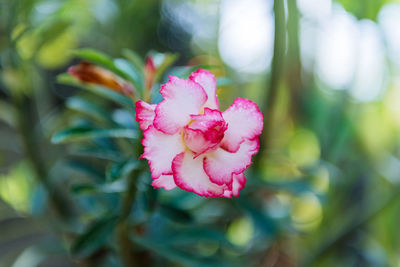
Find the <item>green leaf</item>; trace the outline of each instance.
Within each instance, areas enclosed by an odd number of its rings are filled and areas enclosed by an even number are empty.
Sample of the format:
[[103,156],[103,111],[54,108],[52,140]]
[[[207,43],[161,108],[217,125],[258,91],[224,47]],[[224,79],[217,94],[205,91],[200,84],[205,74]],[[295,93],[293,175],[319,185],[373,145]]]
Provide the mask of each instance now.
[[112,233],[119,220],[119,218],[115,215],[107,215],[102,218],[96,221],[88,227],[84,233],[74,242],[71,248],[71,251],[74,256],[80,258],[89,256],[106,243],[107,239]]
[[129,60],[138,70],[143,70],[144,66],[144,63],[141,57],[135,52],[129,49],[123,49],[122,52],[123,56]]
[[119,151],[115,151],[115,150],[96,147],[79,147],[78,149],[71,151],[71,155],[79,156],[96,158],[100,159],[104,159],[112,161],[121,161],[124,157]]
[[118,59],[114,60],[107,55],[99,51],[93,49],[89,49],[80,49],[73,52],[75,56],[79,57],[109,70],[121,77],[131,82],[136,88],[141,89],[143,84],[143,77],[141,77],[141,73],[136,69],[134,65],[124,59]]
[[16,120],[15,116],[16,112],[15,107],[10,104],[4,101],[0,100],[0,120],[1,120],[7,123],[9,126],[14,127],[16,126]]
[[199,240],[212,241],[220,243],[232,248],[236,248],[226,237],[223,233],[213,229],[194,227],[196,228],[184,229],[180,229],[170,234],[172,235],[168,237],[168,243],[170,244],[183,246],[197,243]]
[[217,87],[222,86],[229,86],[234,84],[233,80],[227,77],[219,77],[221,78],[217,78]]
[[144,80],[143,73],[139,70],[130,62],[126,60],[121,58],[114,59],[114,63],[115,67],[119,69],[120,71],[125,73],[125,74],[137,89],[141,92],[143,92],[144,86]]
[[118,180],[112,183],[100,184],[83,183],[85,184],[75,184],[71,186],[71,192],[75,194],[103,194],[118,193],[125,192],[126,190],[126,182],[123,180]]
[[139,163],[136,159],[132,159],[127,161],[121,162],[111,165],[108,169],[106,173],[106,177],[108,182],[113,182],[129,174],[133,170],[138,168],[139,164]]
[[108,122],[114,122],[113,121],[110,115],[99,107],[89,102],[85,99],[75,96],[77,97],[71,97],[67,100],[66,105],[69,108],[84,114],[99,121]]
[[[167,54],[156,53],[158,54],[154,54],[154,60],[157,66],[156,70],[155,79],[156,82],[160,81],[165,72],[179,57],[179,55],[177,54],[173,54],[165,53]],[[157,57],[158,57],[162,58],[160,63],[157,62]]]
[[254,223],[254,225],[264,232],[264,234],[271,237],[275,235],[277,231],[277,226],[274,221],[274,220],[268,217],[263,211],[259,209],[253,204],[243,198],[239,198],[235,199],[235,201],[238,205],[250,215]]
[[193,72],[199,69],[205,69],[209,70],[213,69],[220,68],[220,66],[214,65],[193,65],[195,66],[182,67],[178,67],[174,68],[174,75],[178,76],[179,77],[187,79],[190,75]]
[[155,241],[145,238],[133,237],[133,241],[137,244],[160,255],[161,256],[174,262],[179,263],[184,266],[203,267],[211,267],[216,266],[220,267],[231,266],[237,266],[233,262],[229,262],[228,260],[217,257],[204,257],[181,250],[179,250],[173,247],[161,244],[159,242]]
[[160,213],[174,221],[185,224],[191,223],[193,222],[193,218],[190,213],[186,212],[186,211],[176,207],[172,205],[166,204],[161,204],[160,207]]
[[115,67],[112,58],[107,55],[106,54],[96,50],[87,48],[83,49],[73,50],[73,55],[80,58],[84,59],[93,63],[101,66],[111,70]]
[[98,169],[98,168],[80,160],[65,160],[67,161],[62,161],[62,165],[63,165],[69,169],[80,173],[84,175],[89,177],[97,182],[104,182],[105,179],[103,170]]
[[113,91],[110,89],[102,86],[89,84],[87,83],[82,83],[78,81],[73,77],[66,73],[64,73],[57,76],[57,82],[68,85],[75,86],[79,87],[83,89],[91,92],[113,101],[127,108],[130,112],[134,114],[135,110],[135,106],[133,101],[129,98],[117,92]]
[[56,144],[63,143],[88,140],[96,138],[128,138],[132,139],[137,138],[137,134],[135,130],[129,129],[98,129],[87,127],[75,127],[73,128],[66,129],[59,132],[52,137],[51,141]]

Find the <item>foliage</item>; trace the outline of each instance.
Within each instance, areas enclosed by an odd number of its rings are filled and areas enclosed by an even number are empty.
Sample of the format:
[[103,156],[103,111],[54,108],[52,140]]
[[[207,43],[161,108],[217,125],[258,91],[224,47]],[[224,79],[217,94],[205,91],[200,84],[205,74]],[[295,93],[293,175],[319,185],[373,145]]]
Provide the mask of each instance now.
[[[217,44],[195,43],[202,36],[189,36],[185,21],[174,18],[168,6],[189,8],[181,1],[134,1],[112,0],[94,1],[62,0],[0,0],[0,266],[52,266],[71,265],[94,266],[313,266],[349,265],[394,266],[399,262],[400,237],[397,230],[399,215],[399,148],[400,120],[397,70],[385,46],[386,91],[374,102],[357,102],[349,96],[349,90],[334,90],[322,80],[315,69],[306,66],[300,45],[301,16],[295,0],[274,1],[274,49],[270,68],[257,74],[244,73],[224,64],[216,48]],[[238,96],[250,98],[260,105],[265,118],[260,152],[247,172],[247,184],[240,197],[229,199],[205,198],[180,190],[167,191],[151,188],[151,178],[147,164],[138,157],[142,154],[141,132],[135,120],[135,101],[141,99],[155,103],[162,101],[158,90],[170,74],[184,78],[199,67],[211,70],[217,77],[219,97],[224,108]],[[67,68],[83,61],[107,71],[126,91],[109,88],[108,84],[82,81],[69,72]],[[353,14],[359,20],[367,18],[377,22],[381,9],[391,1],[340,1],[333,2]],[[207,8],[222,1],[204,1]]]

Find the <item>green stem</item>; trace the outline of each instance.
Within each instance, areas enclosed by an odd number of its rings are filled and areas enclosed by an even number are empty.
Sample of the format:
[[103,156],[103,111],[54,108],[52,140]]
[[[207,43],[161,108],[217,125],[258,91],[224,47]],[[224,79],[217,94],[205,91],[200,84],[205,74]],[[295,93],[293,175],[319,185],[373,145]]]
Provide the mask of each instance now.
[[275,28],[274,39],[274,50],[271,69],[271,74],[268,93],[267,92],[265,104],[263,109],[265,118],[264,119],[264,131],[260,138],[260,151],[255,159],[254,164],[256,168],[260,168],[260,161],[265,151],[269,148],[274,116],[275,105],[278,93],[279,85],[282,76],[284,64],[286,41],[285,12],[283,0],[275,0],[274,3]]
[[121,204],[121,220],[116,230],[116,235],[118,242],[120,256],[124,266],[131,267],[140,266],[140,260],[135,256],[134,249],[134,245],[130,239],[129,222],[129,216],[135,201],[136,193],[136,185],[137,179],[141,172],[142,172],[142,168],[137,168],[139,169],[134,170],[128,178],[128,190],[124,193]]
[[301,103],[301,97],[304,89],[302,85],[301,72],[300,46],[299,43],[299,13],[296,0],[287,0],[288,6],[287,30],[288,34],[288,50],[286,66],[287,66],[286,79],[291,93],[290,112],[292,117],[295,118],[299,117],[299,106]]
[[34,128],[32,112],[32,102],[28,97],[22,96],[17,96],[13,96],[14,105],[17,111],[17,123],[25,155],[32,165],[36,177],[48,193],[51,205],[58,215],[64,219],[68,219],[74,214],[70,204],[62,191],[50,182],[47,169],[45,165],[45,161],[42,156],[40,149],[38,145],[40,138],[38,138],[33,130]]

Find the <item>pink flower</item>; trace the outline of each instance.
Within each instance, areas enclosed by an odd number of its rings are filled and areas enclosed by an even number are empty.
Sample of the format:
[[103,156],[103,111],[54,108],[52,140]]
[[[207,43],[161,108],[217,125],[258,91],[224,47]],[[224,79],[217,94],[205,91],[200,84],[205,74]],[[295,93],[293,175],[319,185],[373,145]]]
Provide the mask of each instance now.
[[152,105],[142,101],[136,102],[136,119],[139,123],[144,135],[142,142],[145,151],[141,157],[147,159],[150,166],[153,187],[171,190],[177,186],[184,190],[192,192],[204,197],[224,197],[239,196],[239,192],[245,185],[246,179],[243,173],[252,164],[251,157],[257,153],[259,148],[258,138],[262,131],[263,125],[263,116],[256,104],[248,99],[237,98],[231,106],[223,112],[219,112],[219,104],[216,92],[216,80],[212,73],[201,69],[190,74],[189,81],[171,76],[169,81],[161,87],[160,92],[164,99],[157,105]]

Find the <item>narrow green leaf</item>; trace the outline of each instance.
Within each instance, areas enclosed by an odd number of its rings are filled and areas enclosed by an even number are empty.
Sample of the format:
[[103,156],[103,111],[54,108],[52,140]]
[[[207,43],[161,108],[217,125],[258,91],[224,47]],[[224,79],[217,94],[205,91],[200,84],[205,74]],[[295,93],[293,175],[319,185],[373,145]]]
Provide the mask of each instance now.
[[193,221],[193,218],[190,213],[186,212],[186,211],[171,205],[167,204],[161,204],[160,207],[160,212],[165,216],[173,220],[174,221],[185,224],[194,222]]
[[221,78],[217,78],[217,87],[222,86],[229,86],[234,84],[233,80],[227,77],[219,77]]
[[88,48],[84,48],[82,49],[74,50],[73,53],[74,56],[84,59],[93,63],[104,67],[108,69],[112,69],[114,68],[114,64],[112,58],[107,55],[106,54],[96,50]]
[[229,262],[228,260],[216,257],[204,257],[181,250],[175,248],[170,246],[163,245],[155,241],[146,238],[132,237],[133,241],[137,244],[160,255],[161,256],[174,262],[180,263],[184,266],[203,267],[211,267],[216,266],[220,267],[231,266],[236,266],[233,262]]
[[143,91],[144,87],[144,80],[143,73],[139,70],[130,62],[126,60],[121,58],[114,59],[114,63],[115,67],[119,69],[120,71],[125,73],[125,74],[137,89],[141,92]]
[[[172,66],[179,57],[179,55],[177,54],[173,54],[167,53],[163,54],[159,53],[157,53],[152,56],[154,56],[154,60],[157,67],[156,71],[155,80],[157,82],[159,82],[162,77],[167,69]],[[161,58],[161,60],[158,60],[158,58]]]
[[75,150],[73,150],[70,154],[72,155],[79,156],[96,158],[100,159],[104,159],[112,161],[119,161],[123,160],[124,157],[121,152],[110,149],[108,149],[97,147],[80,147]]
[[234,200],[237,204],[251,216],[254,223],[259,229],[263,231],[265,235],[272,237],[276,234],[277,230],[277,225],[276,225],[274,220],[268,217],[264,212],[248,201],[243,198],[238,198]]
[[131,129],[98,129],[87,127],[73,127],[75,128],[70,128],[59,132],[52,137],[51,141],[56,144],[63,143],[88,140],[95,138],[128,138],[132,139],[137,138],[137,134],[135,130]]
[[71,248],[71,251],[74,256],[80,258],[89,256],[106,243],[108,237],[112,234],[114,229],[118,222],[119,218],[115,215],[106,215],[106,216],[96,221],[88,227],[84,233],[74,242]]
[[10,104],[4,101],[0,100],[0,120],[1,120],[7,123],[9,126],[14,127],[16,126],[16,120],[15,116],[16,112],[15,107]]
[[74,96],[76,97],[71,97],[67,100],[66,105],[69,108],[84,114],[99,121],[108,122],[114,122],[109,114],[99,107],[87,101],[87,100],[80,97]]
[[144,66],[144,63],[141,57],[135,52],[129,49],[123,49],[122,52],[123,56],[129,60],[138,70],[143,70]]
[[125,192],[126,190],[126,184],[125,180],[118,180],[112,183],[100,184],[85,183],[83,184],[75,184],[71,186],[71,192],[75,194],[105,194],[118,193]]
[[127,175],[133,170],[138,168],[139,164],[139,163],[136,159],[132,159],[127,161],[117,163],[112,165],[108,169],[106,173],[106,177],[108,182],[113,182]]
[[78,87],[96,94],[113,101],[125,107],[132,113],[134,113],[135,107],[134,102],[129,98],[117,92],[113,91],[110,89],[102,86],[89,84],[87,83],[82,83],[78,81],[73,77],[66,73],[64,73],[57,76],[57,82],[64,84]]
[[107,55],[99,51],[93,49],[89,49],[80,49],[73,52],[75,56],[82,58],[95,64],[103,67],[111,71],[121,77],[131,82],[136,88],[141,89],[143,82],[143,78],[141,78],[140,73],[130,62],[123,59],[118,59],[114,60]]

